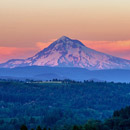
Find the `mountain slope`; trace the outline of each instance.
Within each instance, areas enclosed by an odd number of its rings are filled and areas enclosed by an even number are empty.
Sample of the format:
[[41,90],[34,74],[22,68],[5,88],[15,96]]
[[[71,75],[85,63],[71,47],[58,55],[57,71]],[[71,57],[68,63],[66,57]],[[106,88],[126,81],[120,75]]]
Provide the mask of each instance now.
[[41,66],[49,66],[54,67],[52,66],[65,67],[77,67],[84,68],[92,70],[105,69],[126,69],[130,69],[130,61],[102,53],[86,47],[86,46],[79,41],[77,40],[73,40],[65,36],[63,36],[54,42],[49,46],[35,55],[35,56],[22,60],[11,60],[7,62],[0,65],[0,67],[6,68],[10,68],[26,66],[34,66],[32,65]]

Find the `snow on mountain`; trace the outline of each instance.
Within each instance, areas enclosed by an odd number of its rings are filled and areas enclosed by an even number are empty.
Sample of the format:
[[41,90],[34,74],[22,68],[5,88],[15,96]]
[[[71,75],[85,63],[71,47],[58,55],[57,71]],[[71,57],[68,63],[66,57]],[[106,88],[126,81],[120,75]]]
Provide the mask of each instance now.
[[34,56],[29,58],[20,60],[20,59],[13,60],[9,60],[8,62],[1,64],[0,63],[0,67],[5,68],[12,68],[26,66],[47,66],[70,67],[77,67],[84,68],[92,70],[105,69],[130,69],[130,61],[128,60],[123,59],[106,54],[102,53],[86,47],[85,45],[80,42],[81,41],[71,39],[65,36],[63,36],[57,40],[50,45],[46,48],[41,51]]

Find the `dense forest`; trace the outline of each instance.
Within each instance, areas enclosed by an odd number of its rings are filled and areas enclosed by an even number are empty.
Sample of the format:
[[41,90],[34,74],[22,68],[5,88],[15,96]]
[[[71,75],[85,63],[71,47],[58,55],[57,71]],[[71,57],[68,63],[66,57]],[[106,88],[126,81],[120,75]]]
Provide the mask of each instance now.
[[[125,117],[120,116],[120,111],[113,112],[116,110],[119,110],[129,105],[130,105],[130,84],[125,83],[101,82],[87,81],[81,82],[77,82],[69,80],[60,81],[56,80],[52,81],[44,82],[37,81],[39,82],[29,81],[24,82],[16,81],[11,81],[1,80],[0,83],[0,130],[19,130],[22,124],[30,130],[32,128],[37,129],[38,126],[43,129],[60,130],[70,130],[72,129],[77,130],[84,129],[90,124],[105,125],[104,120],[108,119],[106,123],[111,124],[115,123],[119,124],[118,120]],[[117,126],[114,125],[111,129],[117,130]],[[128,116],[125,123],[127,124],[130,121]],[[93,128],[89,130],[98,130]],[[82,125],[88,122],[85,126]],[[113,113],[113,118],[112,116]]]
[[[127,107],[118,111],[114,111],[114,112],[112,117],[105,120],[106,121],[94,120],[88,120],[86,124],[84,125],[75,125],[71,127],[65,128],[62,130],[130,130],[130,107]],[[35,129],[38,130],[51,130],[50,128],[46,129],[48,128],[43,128],[43,129],[39,126]],[[20,129],[21,130],[28,130],[28,128],[24,125],[22,125]],[[32,130],[34,130],[33,128]]]

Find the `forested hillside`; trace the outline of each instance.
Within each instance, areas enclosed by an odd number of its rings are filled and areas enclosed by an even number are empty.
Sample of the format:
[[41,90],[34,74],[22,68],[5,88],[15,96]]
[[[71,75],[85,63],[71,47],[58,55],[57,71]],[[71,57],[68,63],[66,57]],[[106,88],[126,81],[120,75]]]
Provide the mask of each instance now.
[[74,124],[79,125],[85,124],[88,120],[92,119],[97,120],[103,120],[111,117],[114,110],[118,110],[129,105],[130,105],[130,84],[122,83],[114,83],[86,81],[84,82],[78,82],[67,80],[63,81],[47,82],[27,82],[11,81],[7,81],[1,80],[0,83],[0,130],[18,130],[23,123],[30,129],[32,128],[36,129],[39,124],[43,128],[50,128],[56,130],[61,130],[67,127],[71,128]]
[[[106,121],[94,120],[88,120],[86,124],[82,125],[75,125],[71,127],[67,127],[67,126],[62,129],[63,130],[130,130],[130,106],[128,107],[127,107],[118,111],[114,111],[113,115],[112,117],[105,120]],[[28,130],[28,128],[24,125],[22,125],[20,129],[21,130]],[[43,129],[39,126],[35,129],[37,130],[41,130]],[[44,127],[43,130],[51,130],[49,127],[48,129]],[[33,128],[32,130],[34,130]]]
[[80,126],[74,125],[72,129],[73,130],[130,130],[130,106],[128,107],[127,107],[118,111],[114,111],[113,115],[112,117],[107,119],[108,120],[102,121],[96,120],[92,120],[88,121],[85,125]]

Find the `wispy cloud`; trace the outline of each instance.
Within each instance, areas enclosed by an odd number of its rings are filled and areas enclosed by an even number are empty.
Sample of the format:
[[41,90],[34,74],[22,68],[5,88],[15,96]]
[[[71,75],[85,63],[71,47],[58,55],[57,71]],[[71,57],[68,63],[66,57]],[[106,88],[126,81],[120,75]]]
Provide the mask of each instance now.
[[99,51],[110,54],[111,55],[123,58],[128,59],[130,60],[130,40],[124,41],[93,41],[81,40],[81,42],[82,42],[88,47],[96,50]]
[[17,58],[15,59],[19,58],[21,59],[24,58],[28,58],[26,57],[30,56],[36,52],[36,49],[34,48],[24,48],[10,47],[0,47],[0,61],[1,63],[6,61],[10,59],[13,59]]
[[7,60],[14,59],[24,59],[30,57],[34,55],[39,51],[49,46],[55,39],[53,39],[48,42],[37,42],[34,47],[23,48],[13,47],[4,47],[0,46],[0,63],[6,62]]
[[36,47],[42,50],[43,49],[47,47],[53,42],[57,39],[53,39],[47,42],[38,42],[36,43]]

